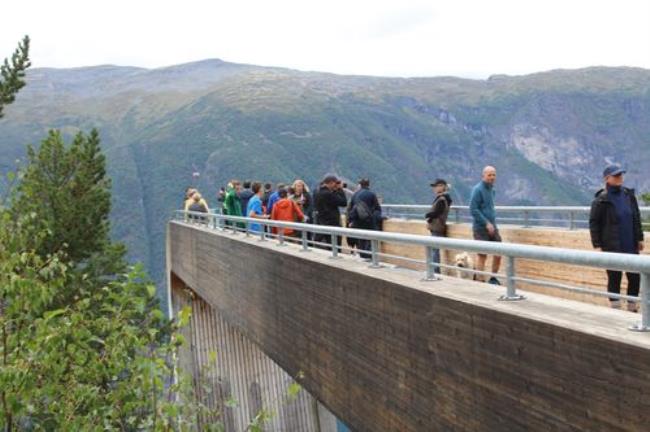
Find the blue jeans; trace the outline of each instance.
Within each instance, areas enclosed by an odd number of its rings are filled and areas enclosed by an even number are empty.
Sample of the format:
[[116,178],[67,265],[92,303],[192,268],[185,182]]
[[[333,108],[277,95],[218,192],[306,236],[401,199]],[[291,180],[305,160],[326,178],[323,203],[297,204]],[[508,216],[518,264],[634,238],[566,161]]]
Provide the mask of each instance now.
[[[433,258],[433,262],[436,264],[440,264],[440,249],[433,248],[432,250]],[[439,274],[441,273],[441,269],[439,266],[435,266],[434,271],[434,272]],[[438,234],[431,232],[432,237],[443,237]]]

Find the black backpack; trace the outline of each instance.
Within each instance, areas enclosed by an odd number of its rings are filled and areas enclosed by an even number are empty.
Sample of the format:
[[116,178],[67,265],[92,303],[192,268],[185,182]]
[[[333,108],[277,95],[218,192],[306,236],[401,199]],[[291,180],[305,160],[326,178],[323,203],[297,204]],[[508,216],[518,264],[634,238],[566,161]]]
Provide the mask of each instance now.
[[372,220],[373,214],[371,210],[367,204],[364,201],[360,200],[354,205],[354,211],[356,214],[356,220],[360,222],[368,222]]
[[188,210],[192,212],[198,212],[207,213],[208,211],[202,203],[198,202],[194,202],[189,206]]

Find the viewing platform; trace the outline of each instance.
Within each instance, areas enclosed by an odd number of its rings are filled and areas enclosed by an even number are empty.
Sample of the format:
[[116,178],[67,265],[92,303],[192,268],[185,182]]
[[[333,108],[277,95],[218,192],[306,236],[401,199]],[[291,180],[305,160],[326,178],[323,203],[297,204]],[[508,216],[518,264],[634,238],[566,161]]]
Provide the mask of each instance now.
[[[451,238],[432,240],[431,236],[370,232],[267,221],[268,225],[317,230],[326,229],[333,235],[366,236],[373,242],[372,260],[366,261],[338,250],[317,249],[303,236],[291,240],[283,238],[270,239],[268,234],[236,232],[225,225],[225,216],[211,215],[201,223],[179,220],[170,222],[168,229],[168,263],[171,303],[177,308],[180,298],[189,294],[213,308],[213,318],[194,316],[192,349],[186,355],[184,364],[195,368],[204,358],[219,322],[224,322],[307,390],[309,397],[293,407],[291,416],[283,407],[271,430],[327,430],[316,413],[328,410],[356,431],[552,431],[645,431],[650,423],[650,333],[629,331],[641,327],[648,311],[649,256],[622,257],[567,247],[570,237],[548,235],[563,231],[551,228],[533,229],[501,228],[504,242],[514,238],[563,242],[564,248],[507,244],[496,245],[458,239],[469,232],[464,224],[450,225]],[[547,277],[559,265],[570,265],[562,274],[578,273],[573,268],[603,273],[603,266],[642,272],[641,315],[528,290],[521,279],[528,279],[525,261],[533,259],[543,265],[536,272]],[[432,243],[445,249],[502,254],[508,263],[502,287],[444,275],[437,280],[427,259],[412,258],[411,266],[392,264],[390,255],[414,253],[425,254]],[[255,361],[251,361],[251,370],[241,372],[249,378],[238,390],[248,400],[253,382],[261,395],[275,390],[260,385],[269,374],[253,373]],[[422,230],[421,222],[387,221],[384,229]],[[576,245],[584,231],[574,230]],[[299,429],[287,428],[290,423],[302,422]]]

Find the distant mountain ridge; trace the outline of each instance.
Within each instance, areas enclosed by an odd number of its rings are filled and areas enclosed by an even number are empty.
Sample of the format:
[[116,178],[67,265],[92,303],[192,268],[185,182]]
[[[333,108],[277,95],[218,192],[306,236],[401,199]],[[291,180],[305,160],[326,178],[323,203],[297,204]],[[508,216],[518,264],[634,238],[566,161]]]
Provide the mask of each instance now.
[[156,69],[113,66],[108,65],[73,69],[32,69],[28,75],[28,84],[0,122],[0,170],[12,169],[27,143],[38,143],[52,127],[70,135],[96,126],[100,131],[114,185],[114,236],[128,243],[133,258],[145,262],[159,278],[162,274],[164,228],[172,210],[180,206],[183,189],[191,183],[194,169],[202,173],[198,185],[211,204],[216,190],[230,178],[284,181],[300,177],[313,185],[324,172],[334,171],[350,179],[368,175],[385,202],[424,203],[430,201],[429,180],[441,176],[452,182],[455,202],[464,203],[484,164],[496,164],[499,173],[497,202],[501,204],[588,204],[606,162],[621,162],[629,168],[628,183],[640,190],[650,191],[650,177],[645,174],[650,163],[650,71],[636,68],[593,68],[544,72],[525,76],[493,76],[484,81],[450,77],[422,78],[388,78],[348,76],[228,63],[216,59]]

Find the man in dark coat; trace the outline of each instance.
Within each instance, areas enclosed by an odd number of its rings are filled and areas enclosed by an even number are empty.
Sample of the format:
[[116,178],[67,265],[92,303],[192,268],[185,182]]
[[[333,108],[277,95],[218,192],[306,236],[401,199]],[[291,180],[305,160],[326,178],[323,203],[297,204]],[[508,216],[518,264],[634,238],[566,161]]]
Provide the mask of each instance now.
[[245,216],[248,206],[249,199],[254,195],[255,195],[251,189],[252,182],[248,180],[243,182],[243,189],[238,194],[241,204],[242,212]]
[[[314,204],[316,224],[320,225],[335,226],[341,227],[341,217],[339,207],[344,207],[348,204],[342,188],[341,182],[335,174],[327,174],[322,181],[321,185],[314,198]],[[331,235],[317,234],[314,237],[316,242],[331,244]],[[342,238],[338,235],[338,245],[340,248]]]
[[[589,223],[591,239],[594,248],[607,252],[613,252],[633,254],[639,254],[644,248],[644,238],[640,213],[637,200],[633,190],[623,186],[623,175],[625,171],[618,165],[609,165],[604,171],[605,188],[598,191],[592,203]],[[608,292],[620,294],[622,271],[607,270],[608,282]],[[639,296],[640,274],[625,272],[628,282],[627,295],[632,296]],[[621,308],[620,300],[610,298],[610,305],[614,308]],[[636,312],[638,308],[636,302],[628,301],[628,310]]]
[[[445,180],[440,178],[429,185],[433,188],[435,196],[431,209],[425,216],[427,222],[427,226],[432,236],[439,237],[446,237],[447,233],[447,220],[452,201],[451,197],[448,193],[448,185]],[[433,262],[440,265],[440,249],[435,248],[433,251]],[[441,273],[440,267],[436,265],[435,272]]]
[[[347,212],[348,225],[352,228],[359,229],[378,230],[381,222],[382,214],[381,207],[378,201],[376,194],[370,190],[370,182],[368,178],[364,178],[359,181],[359,188],[352,196],[348,205]],[[360,251],[369,251],[371,248],[371,241],[364,239],[358,239],[356,245]],[[371,254],[360,252],[361,258],[369,258]]]

